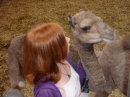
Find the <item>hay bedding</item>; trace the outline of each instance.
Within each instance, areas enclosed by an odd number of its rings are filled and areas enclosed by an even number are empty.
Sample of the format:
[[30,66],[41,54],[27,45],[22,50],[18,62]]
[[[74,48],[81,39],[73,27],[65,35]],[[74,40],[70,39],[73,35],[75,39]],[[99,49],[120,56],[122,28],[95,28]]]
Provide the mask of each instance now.
[[[56,22],[60,24],[64,29],[66,33],[65,34],[70,37],[69,30],[69,25],[67,19],[68,13],[72,13],[72,15],[76,13],[80,9],[86,9],[91,11],[95,14],[99,16],[106,22],[114,28],[118,36],[116,37],[119,39],[123,37],[125,35],[130,34],[130,29],[129,24],[130,26],[130,0],[0,0],[0,22],[1,20],[0,27],[0,97],[1,97],[4,92],[8,89],[10,88],[10,84],[9,80],[8,71],[5,61],[4,57],[10,42],[12,38],[18,35],[20,35],[27,32],[30,28],[38,24],[40,24],[44,22]],[[22,89],[22,90],[26,97],[32,97],[32,89],[34,88],[27,83],[25,89]],[[125,97],[117,88],[109,97]],[[102,50],[103,46],[105,45],[105,43],[101,43],[101,44],[96,46],[97,51],[98,50]],[[95,93],[90,92],[91,97],[93,97]]]

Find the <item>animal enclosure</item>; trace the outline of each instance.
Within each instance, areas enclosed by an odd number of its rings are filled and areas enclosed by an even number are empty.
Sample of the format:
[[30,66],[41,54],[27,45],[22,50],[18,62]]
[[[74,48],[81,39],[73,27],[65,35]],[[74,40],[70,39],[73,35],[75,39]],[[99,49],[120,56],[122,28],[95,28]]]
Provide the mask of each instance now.
[[[16,36],[26,33],[29,29],[38,24],[40,24],[44,22],[56,22],[60,24],[64,29],[67,36],[72,38],[70,34],[70,30],[68,20],[68,15],[69,13],[73,15],[73,14],[77,13],[81,9],[89,10],[90,11],[102,18],[106,23],[113,27],[117,35],[117,39],[119,39],[128,34],[130,34],[130,0],[80,0],[0,0],[0,11],[0,22],[1,20],[0,27],[0,97],[1,97],[4,92],[8,89],[10,88],[10,84],[9,79],[7,66],[5,62],[5,54],[9,46],[11,40]],[[33,88],[27,83],[26,82],[26,87],[22,90],[25,96],[25,97],[29,97],[32,96],[32,90]],[[124,96],[119,90],[115,90],[109,97],[124,97]],[[96,46],[97,51],[98,50],[102,50],[103,46],[104,48],[105,43],[101,43]],[[94,93],[90,92],[90,95],[93,97]],[[73,41],[70,42],[73,43]]]

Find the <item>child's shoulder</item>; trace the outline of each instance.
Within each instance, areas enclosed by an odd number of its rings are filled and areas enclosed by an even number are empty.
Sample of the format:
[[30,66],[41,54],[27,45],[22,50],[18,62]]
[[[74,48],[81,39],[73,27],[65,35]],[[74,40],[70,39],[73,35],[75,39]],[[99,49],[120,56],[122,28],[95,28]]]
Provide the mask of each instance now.
[[[45,78],[43,78],[35,85],[34,90],[34,97],[41,97],[36,95],[48,95],[48,96],[45,97],[47,97],[50,95],[52,95],[51,97],[53,97],[53,95],[55,95],[59,95],[56,97],[61,97],[60,94],[61,96],[60,92],[53,82],[49,81],[45,82],[45,80],[44,82]],[[54,97],[55,97],[56,96],[54,96]]]

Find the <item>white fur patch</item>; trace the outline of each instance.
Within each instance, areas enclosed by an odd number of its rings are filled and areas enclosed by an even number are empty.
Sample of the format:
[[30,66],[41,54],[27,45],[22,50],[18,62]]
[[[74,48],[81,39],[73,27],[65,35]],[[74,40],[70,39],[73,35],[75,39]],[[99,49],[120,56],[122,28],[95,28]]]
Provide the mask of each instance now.
[[21,87],[25,87],[25,83],[23,81],[19,81],[18,86]]

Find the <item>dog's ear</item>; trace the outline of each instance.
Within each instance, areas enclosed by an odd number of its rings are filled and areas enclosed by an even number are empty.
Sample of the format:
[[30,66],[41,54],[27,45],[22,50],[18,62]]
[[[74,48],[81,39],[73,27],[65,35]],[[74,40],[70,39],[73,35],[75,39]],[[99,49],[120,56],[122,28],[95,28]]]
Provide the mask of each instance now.
[[74,28],[75,27],[75,23],[72,15],[70,13],[68,16],[68,19],[70,26]]

